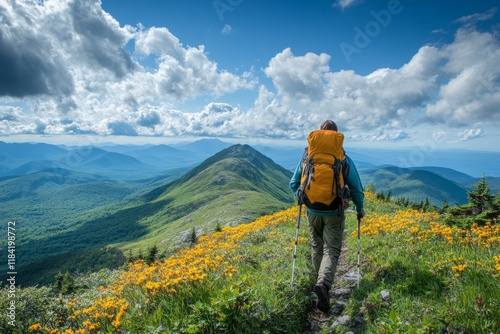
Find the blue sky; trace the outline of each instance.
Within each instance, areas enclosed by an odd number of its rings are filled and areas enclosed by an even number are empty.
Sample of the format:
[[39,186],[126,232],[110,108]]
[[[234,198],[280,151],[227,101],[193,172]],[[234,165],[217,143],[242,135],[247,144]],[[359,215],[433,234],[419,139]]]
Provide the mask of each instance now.
[[9,140],[61,138],[94,141],[155,141],[213,137],[262,142],[266,140],[301,141],[325,119],[335,120],[351,145],[385,147],[415,146],[498,150],[500,114],[500,15],[497,1],[445,1],[409,0],[370,1],[342,0],[318,1],[203,0],[189,1],[84,0],[12,1],[0,0],[0,139]]

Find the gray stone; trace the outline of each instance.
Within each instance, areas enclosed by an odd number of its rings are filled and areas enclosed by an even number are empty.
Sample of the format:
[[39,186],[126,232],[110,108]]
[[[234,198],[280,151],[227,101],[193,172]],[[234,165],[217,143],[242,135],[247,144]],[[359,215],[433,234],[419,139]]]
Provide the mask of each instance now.
[[340,325],[346,325],[350,320],[351,319],[350,316],[346,315],[340,317],[332,324],[331,328],[336,327]]
[[340,288],[333,290],[332,293],[335,298],[349,298],[352,292],[352,290],[347,288]]
[[383,290],[379,293],[381,294],[382,301],[387,303],[390,302],[390,292],[387,290]]
[[331,314],[334,316],[340,316],[345,308],[345,304],[343,303],[336,303],[332,309]]

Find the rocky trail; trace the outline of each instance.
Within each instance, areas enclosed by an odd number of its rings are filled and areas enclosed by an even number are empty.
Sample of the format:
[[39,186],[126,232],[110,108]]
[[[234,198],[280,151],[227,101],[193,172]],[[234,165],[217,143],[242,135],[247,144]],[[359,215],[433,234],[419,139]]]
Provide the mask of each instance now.
[[[356,328],[363,325],[364,321],[364,316],[362,313],[353,318],[343,314],[344,309],[350,298],[352,293],[357,287],[357,267],[346,263],[345,256],[347,250],[347,246],[344,239],[344,244],[337,268],[335,281],[329,292],[331,308],[328,314],[321,312],[314,306],[312,306],[304,325],[304,334],[316,334],[326,327],[333,328],[340,325],[346,325],[352,330],[344,334],[353,334]],[[311,300],[316,300],[315,295],[311,292]]]

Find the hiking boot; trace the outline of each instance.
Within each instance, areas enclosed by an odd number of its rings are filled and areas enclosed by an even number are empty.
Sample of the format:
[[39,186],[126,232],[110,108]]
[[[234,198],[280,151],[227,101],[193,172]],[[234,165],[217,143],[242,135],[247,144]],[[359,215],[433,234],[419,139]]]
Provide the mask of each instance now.
[[314,285],[314,292],[317,296],[318,297],[317,308],[321,311],[327,314],[330,309],[330,301],[328,292],[328,288],[325,284],[321,283]]

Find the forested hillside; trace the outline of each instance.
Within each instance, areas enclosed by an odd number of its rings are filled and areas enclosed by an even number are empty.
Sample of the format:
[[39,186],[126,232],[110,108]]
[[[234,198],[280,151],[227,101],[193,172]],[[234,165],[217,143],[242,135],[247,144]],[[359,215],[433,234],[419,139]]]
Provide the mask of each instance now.
[[[200,234],[215,228],[250,222],[258,216],[284,208],[293,202],[293,196],[288,187],[291,173],[250,147],[243,145],[234,145],[211,157],[175,181],[170,183],[166,177],[162,183],[157,179],[149,180],[149,191],[138,191],[145,188],[142,184],[110,180],[91,174],[51,169],[22,176],[4,178],[0,185],[10,197],[4,200],[12,205],[4,208],[4,215],[16,215],[24,226],[23,238],[19,242],[20,283],[24,285],[51,284],[56,270],[63,269],[69,272],[95,270],[106,267],[114,268],[123,264],[124,257],[131,253],[136,256],[152,247],[158,247],[160,252],[169,252],[181,246],[192,232]],[[50,220],[39,221],[35,215],[46,215]],[[103,258],[99,261],[90,260],[99,255]]]

